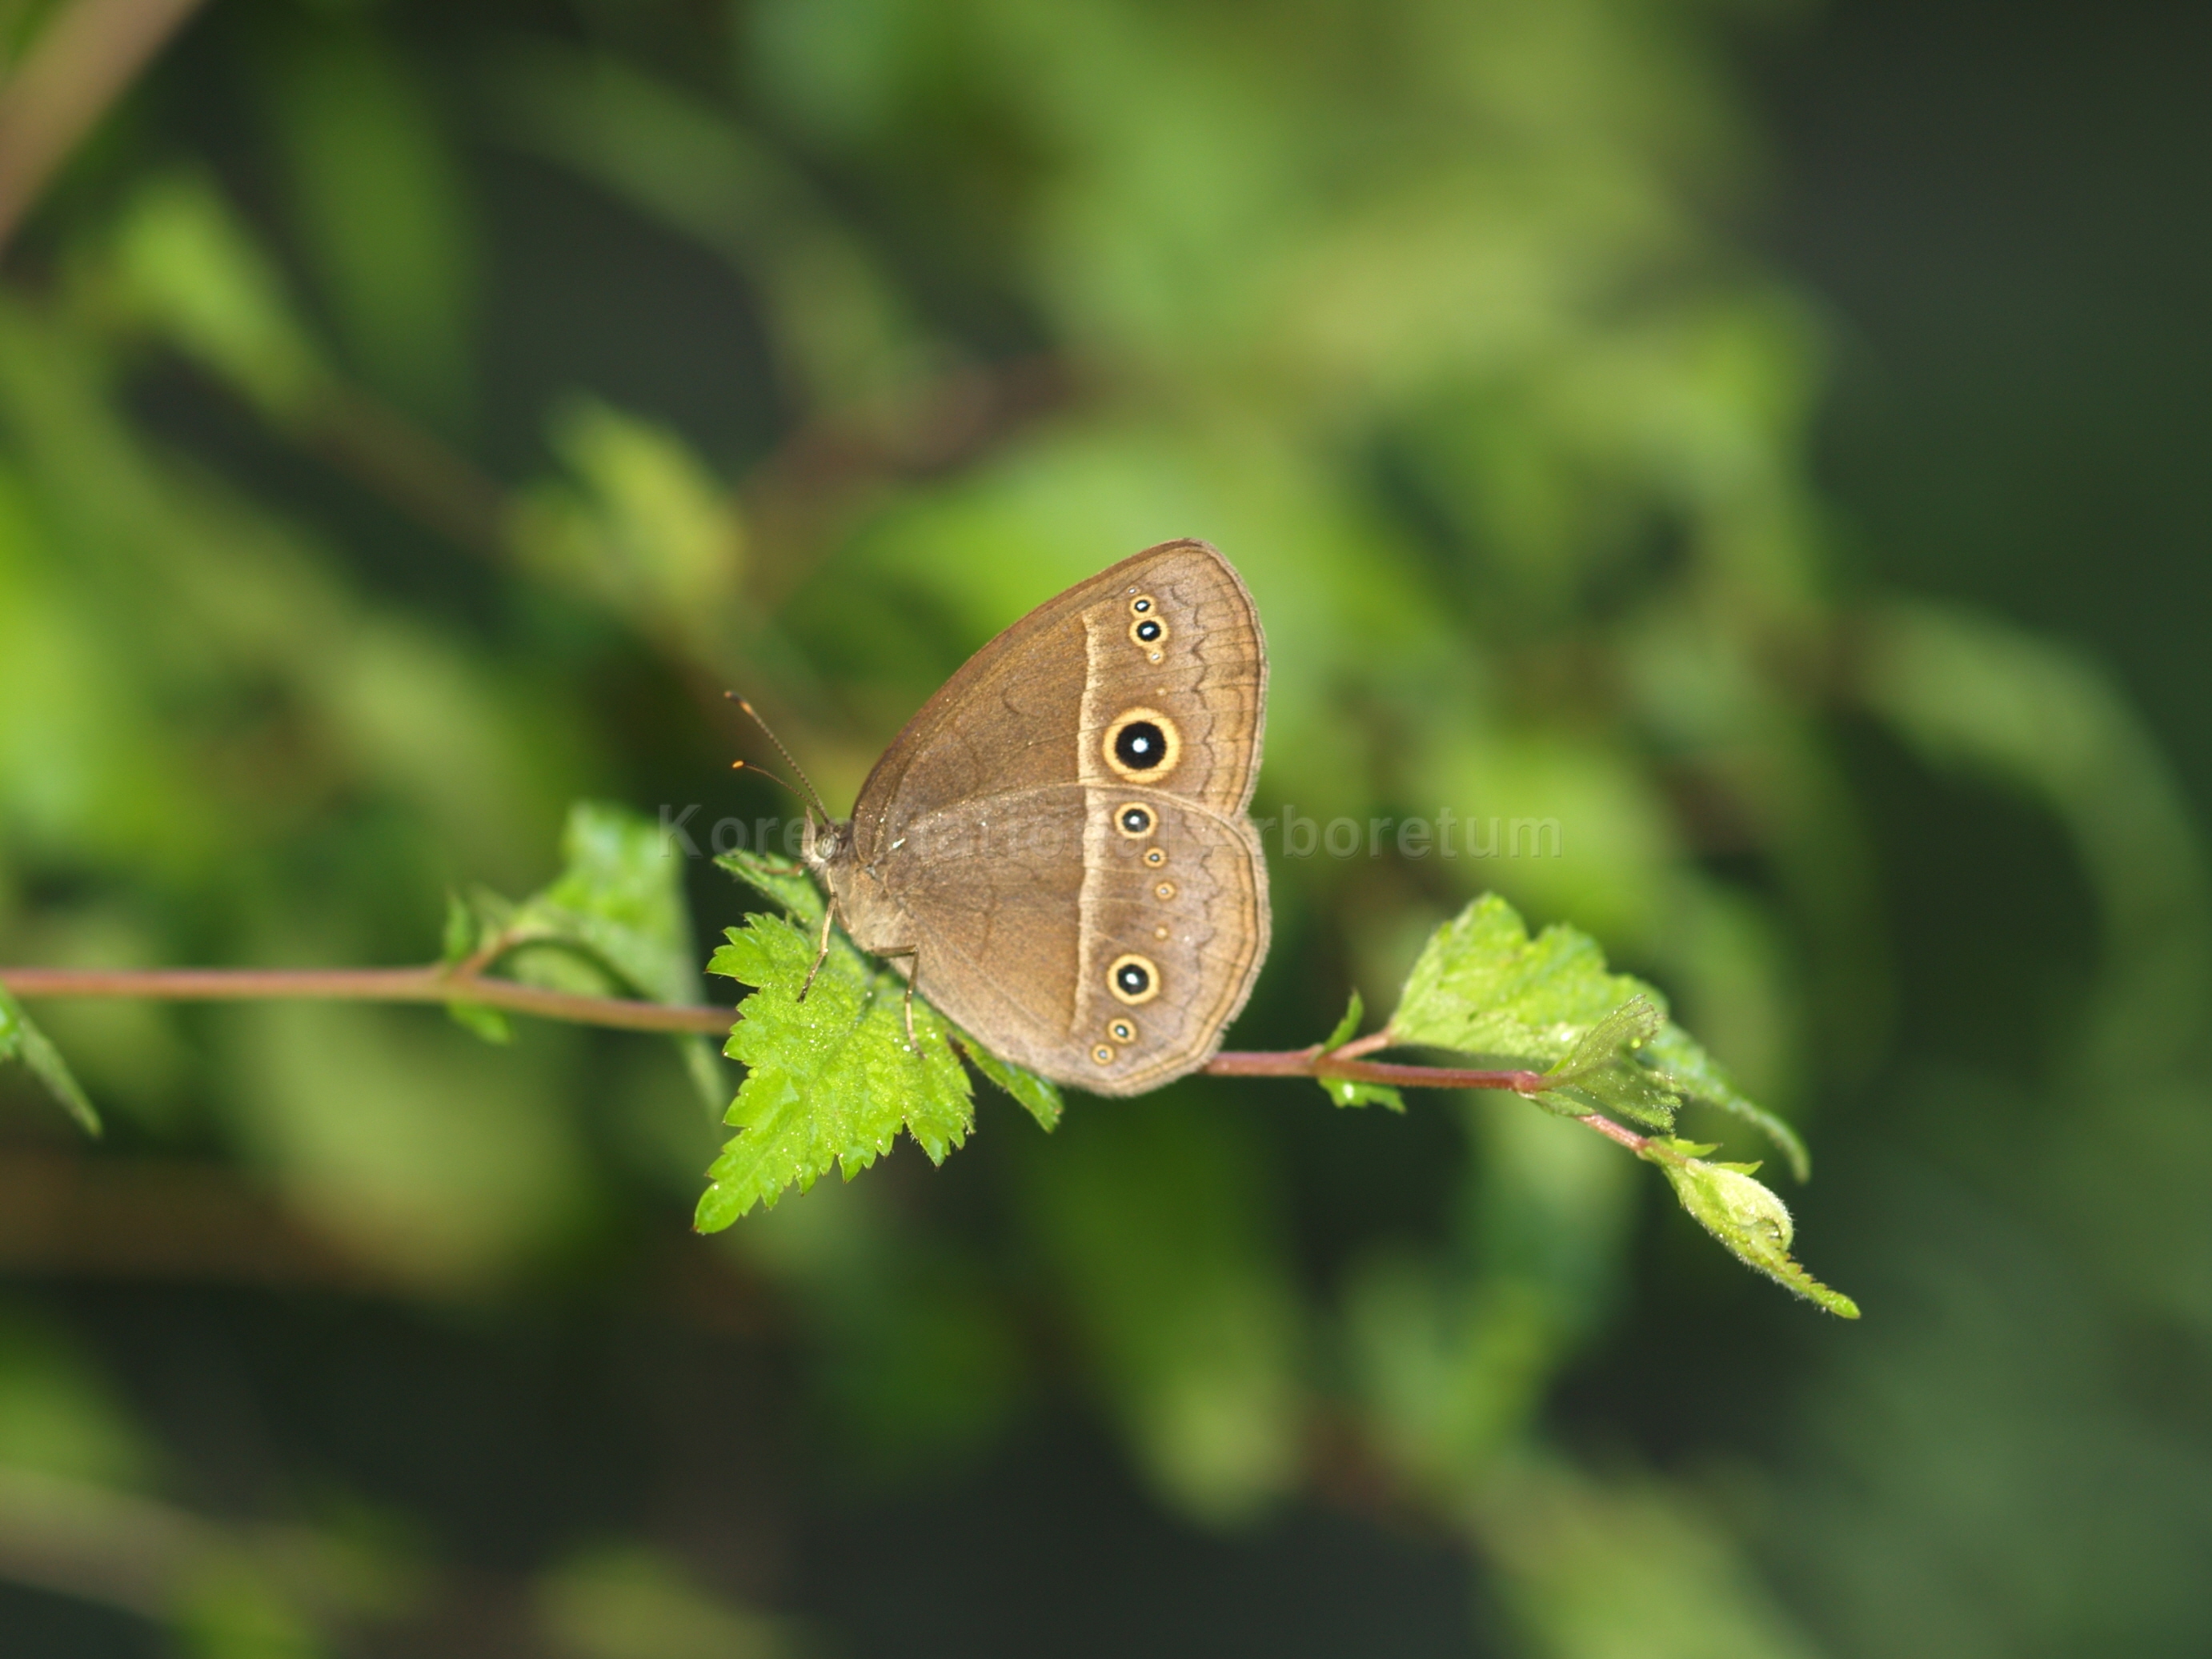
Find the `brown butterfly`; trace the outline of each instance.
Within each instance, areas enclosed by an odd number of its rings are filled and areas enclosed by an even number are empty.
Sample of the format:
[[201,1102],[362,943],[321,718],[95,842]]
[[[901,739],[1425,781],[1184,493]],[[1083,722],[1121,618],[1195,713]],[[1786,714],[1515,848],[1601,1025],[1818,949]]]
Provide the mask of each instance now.
[[1247,999],[1268,945],[1270,921],[1265,859],[1247,811],[1260,763],[1268,658],[1251,595],[1231,564],[1209,544],[1186,539],[1151,548],[1050,599],[981,648],[910,720],[866,780],[851,820],[809,828],[804,858],[830,896],[822,946],[834,917],[862,949],[890,959],[946,1016],[996,1054],[1060,1082],[1110,1096],[1148,1091],[1204,1065]]

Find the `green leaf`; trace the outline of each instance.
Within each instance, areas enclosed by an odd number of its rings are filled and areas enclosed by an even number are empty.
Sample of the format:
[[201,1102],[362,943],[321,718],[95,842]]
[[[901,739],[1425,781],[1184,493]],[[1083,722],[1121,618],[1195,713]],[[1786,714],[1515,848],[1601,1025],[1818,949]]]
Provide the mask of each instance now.
[[754,888],[784,909],[806,921],[818,924],[824,907],[823,895],[803,866],[745,849],[716,858],[717,866]]
[[[1680,1097],[1695,1097],[1747,1121],[1776,1142],[1801,1181],[1810,1172],[1804,1143],[1789,1126],[1743,1095],[1717,1061],[1685,1030],[1668,1018],[1664,995],[1633,976],[1612,973],[1595,940],[1571,927],[1554,924],[1531,939],[1521,918],[1504,900],[1486,894],[1435,933],[1414,965],[1389,1026],[1395,1042],[1560,1068],[1578,1066],[1577,1055],[1611,1054],[1557,1091],[1562,1099],[1539,1101],[1555,1110],[1609,1109],[1654,1127],[1668,1127]],[[1662,1023],[1649,1036],[1598,1036],[1609,1020],[1641,999]]]
[[[455,967],[472,957],[498,930],[488,921],[481,907],[449,892],[442,941],[441,959],[447,967]],[[452,1001],[446,1004],[447,1014],[458,1023],[487,1042],[502,1046],[513,1042],[513,1026],[503,1011],[476,1003]]]
[[[1335,1105],[1349,1108],[1378,1104],[1401,1114],[1407,1109],[1399,1091],[1389,1085],[1337,1078],[1316,1078],[1316,1082]],[[1332,1051],[1353,1038],[1364,1018],[1364,1002],[1358,992],[1353,989],[1346,1013],[1321,1047],[1324,1053]]]
[[1655,991],[1630,976],[1610,974],[1597,944],[1574,928],[1554,925],[1531,940],[1519,915],[1502,899],[1492,895],[1479,898],[1432,936],[1410,974],[1389,1027],[1396,1042],[1551,1065],[1567,1060],[1607,1017],[1640,995],[1664,1012],[1664,1002]]
[[[666,1004],[694,1005],[701,1000],[697,957],[683,882],[684,863],[666,847],[657,824],[619,806],[583,800],[572,805],[562,838],[563,869],[554,883],[519,905],[478,889],[465,902],[449,897],[444,934],[444,959],[452,965],[490,948],[495,966],[520,982],[583,994],[634,996]],[[712,1109],[719,1111],[727,1094],[727,1079],[707,1038],[682,1036],[675,1039],[694,1084]],[[492,1042],[507,1041],[507,1024],[501,1012],[457,1000],[447,1006],[455,1019]]]
[[1321,1045],[1323,1052],[1333,1051],[1352,1039],[1364,1018],[1364,1000],[1356,988],[1351,994],[1346,1011],[1329,1036]]
[[20,1059],[88,1133],[97,1137],[102,1131],[100,1116],[58,1051],[4,987],[0,987],[0,1061]]
[[754,915],[714,955],[709,970],[757,988],[745,1000],[725,1052],[750,1068],[725,1120],[741,1131],[709,1169],[712,1183],[699,1202],[694,1224],[702,1232],[726,1227],[759,1202],[771,1206],[793,1183],[803,1192],[836,1163],[848,1179],[890,1150],[903,1127],[935,1163],[963,1142],[973,1123],[971,1085],[950,1042],[951,1026],[919,998],[912,1004],[916,1044],[908,1044],[902,1011],[906,983],[836,935],[803,1004],[798,1000],[817,951],[813,933],[779,916]]
[[1665,1018],[1648,996],[1639,994],[1613,1011],[1586,1034],[1571,1054],[1545,1073],[1553,1086],[1537,1097],[1539,1104],[1574,1115],[1595,1109],[1615,1114],[1653,1127],[1669,1128],[1681,1100],[1667,1075],[1640,1063],[1634,1056],[1662,1030]]
[[1368,1081],[1332,1078],[1317,1079],[1334,1103],[1345,1108],[1360,1108],[1373,1104],[1379,1104],[1394,1112],[1403,1114],[1407,1109],[1401,1092],[1394,1086]]
[[296,416],[328,388],[329,373],[275,264],[219,189],[203,173],[190,172],[160,176],[137,191],[121,216],[114,245],[115,297],[122,311],[239,391],[265,413],[283,419]]
[[651,634],[678,638],[697,653],[711,653],[727,627],[743,566],[744,537],[727,489],[676,433],[595,402],[580,399],[566,406],[554,420],[551,443],[569,469],[573,482],[538,485],[521,495],[509,530],[521,556],[537,569],[595,598]]
[[1019,1103],[1048,1133],[1056,1127],[1063,1111],[1063,1101],[1055,1084],[996,1055],[964,1032],[954,1028],[954,1036],[968,1061],[993,1083]]
[[696,952],[683,888],[683,863],[667,849],[655,824],[623,808],[588,801],[574,805],[562,838],[563,871],[556,882],[517,908],[506,930],[514,944],[545,940],[590,956],[634,994],[665,1003],[693,1003],[700,993]]
[[1830,1312],[1850,1320],[1861,1316],[1855,1301],[1818,1281],[1790,1255],[1795,1224],[1784,1200],[1753,1176],[1757,1164],[1707,1163],[1699,1154],[1713,1149],[1655,1137],[1640,1154],[1664,1171],[1684,1208],[1741,1261]]
[[1741,1092],[1725,1070],[1681,1028],[1670,1023],[1662,1027],[1645,1050],[1650,1060],[1662,1069],[1680,1092],[1717,1107],[1753,1125],[1772,1141],[1789,1163],[1794,1178],[1802,1183],[1810,1178],[1811,1166],[1809,1149],[1791,1126]]

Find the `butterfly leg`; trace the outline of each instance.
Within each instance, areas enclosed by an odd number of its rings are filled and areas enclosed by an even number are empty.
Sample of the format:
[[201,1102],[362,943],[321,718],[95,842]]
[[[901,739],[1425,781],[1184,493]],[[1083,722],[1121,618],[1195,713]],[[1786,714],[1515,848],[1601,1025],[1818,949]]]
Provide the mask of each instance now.
[[826,958],[830,946],[831,929],[835,915],[836,906],[833,902],[825,902],[823,917],[816,956],[795,1000],[803,1003]]
[[913,1000],[919,971],[919,946],[909,945],[878,953],[887,960],[902,956],[908,960],[909,967],[902,1004],[906,1035],[909,1049],[919,1048],[912,1014]]

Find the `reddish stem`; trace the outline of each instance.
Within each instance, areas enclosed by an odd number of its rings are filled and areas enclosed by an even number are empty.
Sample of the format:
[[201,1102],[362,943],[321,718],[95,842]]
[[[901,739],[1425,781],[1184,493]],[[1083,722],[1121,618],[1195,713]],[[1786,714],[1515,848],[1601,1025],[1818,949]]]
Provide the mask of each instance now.
[[435,965],[417,968],[334,969],[104,969],[36,968],[0,968],[0,985],[20,997],[136,997],[173,1000],[306,1000],[469,1004],[565,1021],[635,1030],[726,1036],[736,1018],[732,1008],[673,1005],[563,993]]
[[[0,968],[0,986],[19,997],[131,997],[174,1000],[308,1000],[473,1005],[567,1022],[648,1032],[726,1036],[738,1016],[733,1009],[710,1006],[665,1004],[552,991],[478,973],[481,953],[460,964],[389,969],[300,969]],[[1407,1087],[1508,1091],[1534,1096],[1549,1086],[1545,1074],[1525,1070],[1466,1069],[1376,1061],[1359,1057],[1389,1045],[1387,1030],[1326,1051],[1319,1046],[1289,1051],[1218,1053],[1202,1068],[1206,1075],[1229,1077],[1305,1077]],[[1575,1120],[1639,1154],[1650,1139],[1594,1112]]]
[[1352,1044],[1344,1048],[1324,1052],[1317,1047],[1291,1051],[1267,1052],[1234,1051],[1218,1054],[1203,1069],[1207,1075],[1257,1077],[1306,1077],[1380,1084],[1396,1086],[1504,1090],[1531,1095],[1548,1087],[1541,1073],[1521,1070],[1488,1070],[1436,1067],[1346,1058]]

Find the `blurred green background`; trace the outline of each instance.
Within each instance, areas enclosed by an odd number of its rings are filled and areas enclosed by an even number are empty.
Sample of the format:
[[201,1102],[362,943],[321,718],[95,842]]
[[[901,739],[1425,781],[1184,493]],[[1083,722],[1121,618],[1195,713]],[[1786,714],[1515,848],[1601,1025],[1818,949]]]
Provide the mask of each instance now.
[[[1078,1098],[1050,1139],[1001,1097],[941,1170],[912,1151],[701,1242],[685,1226],[718,1132],[665,1043],[527,1024],[501,1049],[421,1009],[37,1005],[112,1121],[88,1146],[15,1073],[0,1079],[0,1648],[21,1655],[1532,1655],[1577,1659],[2201,1654],[2212,1645],[2212,1121],[2202,802],[2212,789],[2206,437],[2212,25],[2203,8],[1596,0],[215,0],[70,152],[0,266],[0,963],[369,964],[433,957],[447,889],[542,885],[573,798],[757,819],[786,805],[731,775],[726,684],[754,695],[839,805],[915,704],[994,630],[1068,582],[1164,538],[1204,535],[1244,571],[1269,629],[1274,691],[1258,813],[1556,817],[1559,857],[1276,859],[1277,942],[1237,1046],[1311,1042],[1357,985],[1382,1012],[1425,932],[1481,889],[1592,932],[1815,1146],[1800,1254],[1868,1313],[1832,1322],[1732,1263],[1618,1150],[1517,1103],[1427,1097],[1405,1118],[1336,1111],[1310,1085],[1191,1081],[1133,1103]],[[75,13],[143,14],[140,0],[0,3],[1,108]],[[702,939],[748,902],[702,860],[687,875]]]

